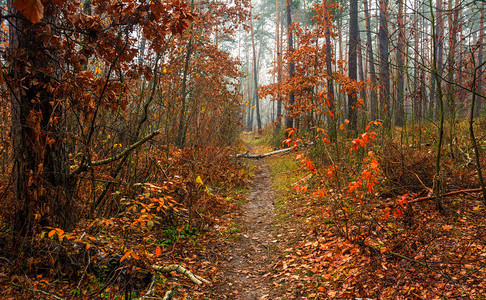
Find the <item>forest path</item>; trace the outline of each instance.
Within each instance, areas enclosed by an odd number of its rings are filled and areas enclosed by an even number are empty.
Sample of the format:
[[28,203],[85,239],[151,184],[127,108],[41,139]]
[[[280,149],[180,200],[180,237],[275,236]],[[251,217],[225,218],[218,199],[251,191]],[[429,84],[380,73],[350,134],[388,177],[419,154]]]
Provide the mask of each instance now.
[[[268,163],[263,159],[255,160],[255,175],[250,186],[250,191],[247,195],[247,201],[242,207],[241,214],[235,219],[234,234],[228,241],[227,246],[228,248],[222,258],[223,263],[219,266],[223,274],[221,279],[214,288],[214,296],[218,299],[252,300],[275,299],[275,293],[272,289],[270,272],[275,262],[275,250],[278,244],[277,235],[274,226],[274,207],[273,200],[274,194]],[[251,153],[253,148],[249,145]]]

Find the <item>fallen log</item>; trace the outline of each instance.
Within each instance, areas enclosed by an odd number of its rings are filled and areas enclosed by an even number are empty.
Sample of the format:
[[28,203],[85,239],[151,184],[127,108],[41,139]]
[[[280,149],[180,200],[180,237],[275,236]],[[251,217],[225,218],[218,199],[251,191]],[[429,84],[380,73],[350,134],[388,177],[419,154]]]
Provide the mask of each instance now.
[[242,158],[259,159],[267,157],[272,155],[279,154],[286,154],[292,152],[293,149],[291,148],[287,148],[283,149],[277,150],[274,151],[262,154],[249,154],[249,152],[238,154],[235,155],[236,158]]
[[174,264],[172,265],[165,266],[153,265],[151,266],[154,270],[165,273],[176,271],[176,272],[184,275],[190,279],[190,280],[198,285],[202,285],[204,283],[210,284],[211,283],[207,280],[199,276],[194,274],[185,268],[180,265]]
[[249,154],[249,151],[245,152],[246,153],[237,154],[233,157],[237,158],[242,158],[259,159],[278,154],[286,154],[298,149],[299,148],[315,144],[312,142],[308,142],[310,143],[305,142],[307,143],[300,144],[297,146],[295,146],[288,148],[281,149],[262,154]]

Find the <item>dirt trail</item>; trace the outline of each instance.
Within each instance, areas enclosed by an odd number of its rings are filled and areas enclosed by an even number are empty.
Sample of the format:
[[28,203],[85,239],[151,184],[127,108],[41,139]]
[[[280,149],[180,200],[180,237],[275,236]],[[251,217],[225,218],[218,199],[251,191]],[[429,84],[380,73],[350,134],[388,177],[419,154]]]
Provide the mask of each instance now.
[[243,206],[241,215],[235,221],[236,225],[239,230],[229,242],[227,251],[221,259],[225,262],[221,264],[223,276],[215,287],[215,293],[216,299],[229,299],[246,300],[275,299],[269,274],[274,263],[272,253],[277,244],[277,233],[273,231],[274,213],[273,192],[269,168],[265,160],[258,160],[254,178],[250,187],[251,191],[247,196],[247,201]]

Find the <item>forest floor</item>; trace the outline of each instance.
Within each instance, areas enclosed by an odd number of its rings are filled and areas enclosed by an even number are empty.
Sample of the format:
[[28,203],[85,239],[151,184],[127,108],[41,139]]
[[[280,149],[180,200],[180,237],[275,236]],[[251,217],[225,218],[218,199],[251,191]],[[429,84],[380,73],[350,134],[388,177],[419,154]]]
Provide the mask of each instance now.
[[[222,244],[226,248],[218,262],[222,275],[215,284],[213,291],[217,299],[239,299],[244,300],[267,299],[275,299],[275,294],[269,277],[271,269],[275,262],[275,251],[279,241],[275,228],[274,215],[274,193],[268,163],[264,160],[257,160],[254,169],[254,174],[246,202],[242,207],[240,214],[235,218],[232,228],[234,234]],[[255,154],[254,149],[250,144],[249,151]]]
[[[480,194],[463,185],[469,184],[474,188],[474,170],[463,168],[457,171],[459,175],[449,178],[455,185],[448,189],[464,191],[444,198],[445,212],[439,213],[431,199],[407,205],[402,216],[383,217],[386,204],[392,202],[388,186],[384,184],[369,202],[369,215],[374,217],[363,224],[357,219],[333,218],[331,212],[335,207],[336,200],[343,200],[343,195],[331,191],[328,198],[316,197],[320,182],[318,174],[313,177],[309,170],[301,167],[301,158],[304,154],[302,150],[283,155],[275,155],[260,160],[238,159],[245,182],[250,178],[249,182],[224,191],[199,181],[200,196],[218,200],[219,206],[211,204],[215,213],[201,231],[192,230],[189,225],[161,228],[164,240],[154,238],[148,229],[124,240],[123,231],[114,226],[104,229],[82,227],[78,231],[90,240],[83,251],[75,251],[76,244],[67,239],[44,238],[33,248],[30,260],[9,261],[7,252],[0,256],[4,262],[0,264],[0,299],[161,299],[168,290],[174,291],[174,299],[233,299],[237,300],[344,299],[366,298],[375,299],[485,299],[486,290],[486,205],[481,201]],[[182,274],[158,273],[146,266],[150,262],[161,266],[180,265],[212,283],[198,286]],[[251,154],[267,153],[273,150],[266,139],[251,135],[243,135],[243,144]],[[127,259],[122,262],[120,245],[144,255],[141,259]],[[104,249],[110,256],[103,254],[106,260],[114,261],[116,266],[110,269],[110,265],[98,258],[102,256],[98,248]],[[352,231],[360,226],[369,226],[361,235]],[[123,280],[131,284],[130,294],[120,294],[127,285]],[[12,236],[5,229],[0,244]],[[30,265],[47,268],[42,273],[38,272]],[[349,212],[360,212],[356,207],[351,202]],[[295,186],[307,186],[307,191],[298,191]],[[124,273],[130,267],[136,272]],[[216,174],[208,173],[205,179]],[[349,235],[342,233],[349,228]],[[421,166],[432,160],[424,160]],[[118,277],[120,282],[112,283]]]
[[[247,195],[247,202],[241,205],[238,215],[230,219],[232,236],[211,250],[219,252],[218,259],[214,261],[218,269],[217,275],[212,277],[213,285],[207,299],[351,299],[358,298],[381,299],[484,299],[486,282],[483,278],[486,264],[486,234],[484,220],[485,207],[476,193],[467,193],[443,199],[448,210],[441,214],[435,210],[433,201],[424,201],[408,207],[403,217],[391,218],[386,221],[378,218],[381,228],[376,228],[366,237],[346,237],[339,233],[327,213],[331,207],[328,200],[321,200],[312,195],[316,187],[307,170],[300,168],[300,161],[295,159],[299,152],[285,155],[277,155],[258,160],[244,160],[253,170],[254,176]],[[262,139],[246,137],[244,141],[252,155],[269,152],[273,149]],[[390,198],[377,196],[374,200],[374,213],[378,216],[383,215],[382,204],[390,202]],[[309,185],[309,191],[303,194],[292,188],[297,185]],[[383,195],[388,195],[384,186]]]
[[[248,160],[244,161],[253,171],[253,178],[246,196],[246,202],[242,204],[238,213],[232,220],[231,226],[232,235],[217,246],[212,250],[221,254],[215,262],[220,273],[213,279],[214,284],[209,295],[210,299],[230,299],[245,300],[282,299],[286,291],[282,287],[284,273],[276,273],[276,266],[281,265],[291,244],[301,235],[299,223],[296,218],[289,218],[283,203],[291,193],[292,182],[298,180],[305,175],[291,155],[279,155],[279,156],[255,160]],[[266,153],[273,149],[260,138],[248,137],[243,140],[250,154]]]

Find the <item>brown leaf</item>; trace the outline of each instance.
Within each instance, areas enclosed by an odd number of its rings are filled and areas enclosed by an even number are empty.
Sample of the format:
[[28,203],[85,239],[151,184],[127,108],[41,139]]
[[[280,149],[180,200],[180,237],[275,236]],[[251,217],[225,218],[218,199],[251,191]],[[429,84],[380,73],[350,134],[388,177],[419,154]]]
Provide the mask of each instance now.
[[44,7],[40,0],[16,0],[13,4],[18,11],[22,13],[23,16],[27,18],[30,22],[34,23],[34,24],[38,22],[43,18],[44,14]]

